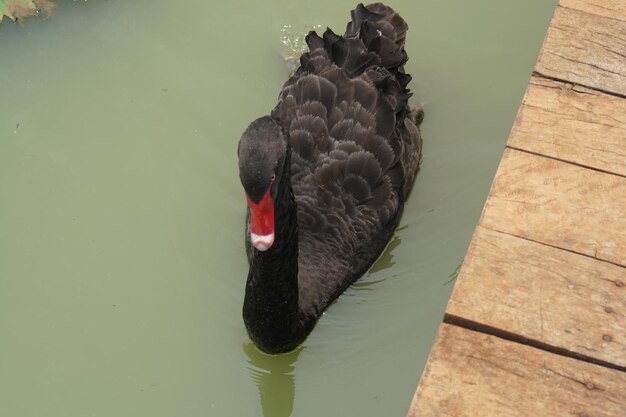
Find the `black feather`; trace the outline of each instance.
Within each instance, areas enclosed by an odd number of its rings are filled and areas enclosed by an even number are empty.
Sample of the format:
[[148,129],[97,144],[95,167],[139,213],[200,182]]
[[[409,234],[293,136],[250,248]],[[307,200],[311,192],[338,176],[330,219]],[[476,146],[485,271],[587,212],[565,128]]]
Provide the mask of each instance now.
[[[423,115],[421,109],[413,110],[407,105],[411,94],[407,87],[411,77],[403,71],[407,58],[404,46],[408,25],[394,10],[380,3],[366,6],[360,4],[351,12],[352,18],[343,37],[328,29],[320,37],[314,30],[305,37],[309,50],[300,57],[300,66],[284,85],[271,118],[266,118],[257,126],[283,126],[288,142],[267,140],[274,145],[283,144],[283,158],[269,150],[240,152],[240,176],[252,185],[256,202],[271,185],[274,199],[276,238],[274,245],[265,252],[256,251],[247,243],[250,268],[244,305],[244,321],[252,339],[264,352],[279,353],[292,349],[305,339],[325,307],[367,270],[382,251],[397,225],[405,199],[412,185],[420,161],[421,139],[418,127]],[[284,165],[274,184],[270,181],[282,160]],[[260,162],[253,159],[258,155],[264,159]]]

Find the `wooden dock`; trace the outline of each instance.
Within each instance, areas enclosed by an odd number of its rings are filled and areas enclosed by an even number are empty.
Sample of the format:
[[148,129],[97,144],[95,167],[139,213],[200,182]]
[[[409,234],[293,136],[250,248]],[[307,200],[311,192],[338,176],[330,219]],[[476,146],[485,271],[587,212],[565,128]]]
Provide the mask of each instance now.
[[409,417],[510,417],[521,416],[626,417],[626,0],[561,0],[557,7],[491,189],[446,310],[444,318],[409,411]]

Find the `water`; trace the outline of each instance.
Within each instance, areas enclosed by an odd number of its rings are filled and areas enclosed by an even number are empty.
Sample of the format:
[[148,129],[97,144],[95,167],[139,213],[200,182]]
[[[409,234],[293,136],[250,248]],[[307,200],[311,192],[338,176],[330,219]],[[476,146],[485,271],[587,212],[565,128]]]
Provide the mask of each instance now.
[[465,253],[556,1],[396,1],[392,4],[409,22],[407,71],[414,75],[412,103],[425,106],[423,165],[399,229],[383,257],[366,276],[329,309],[301,350],[279,357],[266,357],[250,345],[240,315],[246,271],[242,227],[245,204],[237,176],[236,143],[247,123],[271,109],[287,73],[282,54],[301,45],[299,35],[310,28],[329,26],[342,33],[353,3],[341,0],[252,2],[148,1],[104,1],[74,2],[64,0],[51,20],[27,20],[22,27],[4,22],[0,34],[0,415],[17,417],[164,416],[401,416],[405,415],[449,296],[453,276]]

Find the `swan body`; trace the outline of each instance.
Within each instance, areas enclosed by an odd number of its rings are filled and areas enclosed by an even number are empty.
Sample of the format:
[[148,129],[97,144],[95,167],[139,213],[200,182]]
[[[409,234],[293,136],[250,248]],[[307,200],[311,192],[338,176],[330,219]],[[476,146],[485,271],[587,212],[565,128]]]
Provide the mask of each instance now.
[[421,139],[418,127],[422,118],[421,109],[412,110],[408,106],[410,76],[404,73],[403,65],[407,60],[404,43],[407,26],[403,19],[389,7],[378,3],[367,6],[357,5],[344,36],[338,36],[329,29],[321,37],[312,31],[305,37],[310,50],[301,56],[298,70],[283,86],[278,103],[271,113],[252,122],[242,135],[238,149],[240,177],[248,205],[246,224],[246,249],[250,268],[246,284],[243,312],[244,323],[252,340],[262,351],[273,354],[290,351],[304,341],[327,306],[353,282],[366,272],[383,250],[395,230],[420,161]]

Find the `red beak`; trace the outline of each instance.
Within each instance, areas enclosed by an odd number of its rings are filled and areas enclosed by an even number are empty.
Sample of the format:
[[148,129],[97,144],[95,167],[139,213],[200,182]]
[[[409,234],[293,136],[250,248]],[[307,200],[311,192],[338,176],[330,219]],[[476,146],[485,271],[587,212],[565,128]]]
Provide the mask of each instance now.
[[249,228],[250,236],[250,241],[255,248],[260,251],[265,251],[269,249],[274,242],[274,201],[270,195],[270,186],[260,202],[256,204],[246,195],[247,203],[250,210],[250,224]]

